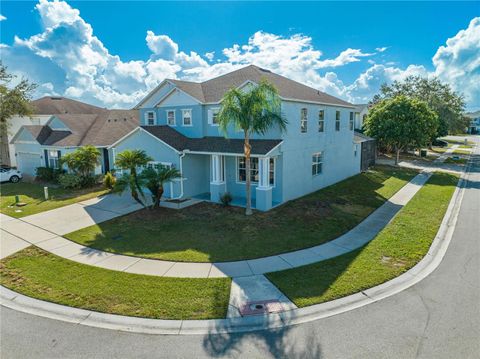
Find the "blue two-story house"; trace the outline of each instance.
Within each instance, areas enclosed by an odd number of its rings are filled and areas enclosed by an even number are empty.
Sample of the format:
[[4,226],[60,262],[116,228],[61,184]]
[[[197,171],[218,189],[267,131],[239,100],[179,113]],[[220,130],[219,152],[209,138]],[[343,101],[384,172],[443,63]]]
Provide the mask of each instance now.
[[231,88],[243,88],[258,84],[263,78],[276,86],[282,101],[282,111],[288,122],[286,133],[274,128],[264,136],[254,135],[251,140],[252,150],[251,172],[252,190],[252,203],[256,209],[266,211],[277,205],[307,194],[356,174],[360,171],[360,153],[359,144],[354,142],[354,106],[347,102],[261,68],[251,65],[213,79],[200,83],[166,79],[141,101],[136,108],[140,113],[140,126],[109,146],[114,161],[116,154],[127,149],[143,149],[155,160],[150,165],[162,164],[175,167],[181,171],[183,178],[166,186],[165,197],[178,199],[200,198],[218,202],[223,193],[228,192],[240,203],[245,202],[245,191],[246,173],[243,152],[243,133],[230,129],[226,137],[219,130],[217,116],[223,95]]

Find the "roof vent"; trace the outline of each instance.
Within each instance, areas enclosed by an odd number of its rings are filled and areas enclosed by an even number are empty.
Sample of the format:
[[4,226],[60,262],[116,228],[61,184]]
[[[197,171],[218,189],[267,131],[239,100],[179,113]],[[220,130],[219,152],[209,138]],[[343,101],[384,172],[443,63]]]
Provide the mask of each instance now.
[[114,119],[114,122],[117,122],[117,119]]
[[124,121],[127,121],[127,118],[124,118]]
[[62,100],[62,97],[50,97],[51,100]]

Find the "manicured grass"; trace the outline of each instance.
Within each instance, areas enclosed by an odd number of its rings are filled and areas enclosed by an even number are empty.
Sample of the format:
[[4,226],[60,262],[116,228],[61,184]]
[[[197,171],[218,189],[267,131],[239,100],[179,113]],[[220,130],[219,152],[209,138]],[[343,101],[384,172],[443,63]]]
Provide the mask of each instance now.
[[197,319],[224,318],[227,311],[231,278],[200,279],[159,277],[118,272],[77,263],[53,255],[35,247],[30,247],[0,261],[0,284],[28,296],[60,304],[107,313],[150,318],[175,319]]
[[[464,140],[456,139],[447,139],[443,138],[441,139],[451,144],[465,145],[465,141]],[[468,145],[472,146],[476,144],[472,141],[467,140],[467,145]]]
[[465,158],[461,158],[455,159],[451,157],[448,157],[444,162],[444,163],[451,164],[466,164],[468,160]]
[[[15,184],[11,183],[5,183],[0,186],[0,212],[7,215],[18,218],[25,216],[42,212],[71,204],[99,196],[108,192],[102,187],[97,187],[78,190],[69,190],[60,188],[56,188],[49,186],[49,200],[44,200],[44,185],[36,183],[20,182]],[[15,195],[19,195],[20,202],[28,204],[21,207],[15,207]],[[21,210],[21,212],[16,212],[16,210]]]
[[81,244],[111,252],[144,257],[168,260],[203,262],[228,261],[261,257],[309,247],[332,240],[355,226],[396,192],[418,172],[386,166],[373,169],[264,213],[256,212],[251,216],[244,216],[244,208],[226,207],[210,203],[203,203],[180,210],[162,208],[158,210],[143,210],[68,234],[66,237]]
[[267,277],[298,306],[302,307],[331,300],[352,294],[383,283],[399,275],[412,267],[425,256],[437,232],[448,206],[458,180],[457,176],[444,173],[435,173],[428,182],[382,231],[368,244],[362,248],[344,255],[321,262],[293,269],[268,274]]
[[466,149],[455,149],[453,152],[453,154],[467,155],[471,154],[471,151]]
[[440,147],[434,146],[432,147],[431,152],[433,152],[441,154],[447,151],[447,150],[451,145],[444,147]]

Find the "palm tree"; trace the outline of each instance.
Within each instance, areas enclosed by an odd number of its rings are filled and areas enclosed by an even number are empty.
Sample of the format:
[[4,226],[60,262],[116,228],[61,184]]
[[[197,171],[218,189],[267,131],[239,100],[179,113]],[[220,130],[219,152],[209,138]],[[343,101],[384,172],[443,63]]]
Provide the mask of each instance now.
[[285,131],[287,122],[281,113],[281,101],[276,88],[266,80],[262,80],[259,85],[245,91],[235,88],[230,89],[224,96],[222,100],[222,104],[218,116],[219,125],[222,132],[227,136],[228,127],[231,123],[237,130],[242,130],[244,134],[244,152],[246,167],[246,215],[252,214],[251,205],[251,189],[250,162],[251,146],[249,141],[251,134],[257,134],[264,135],[271,128],[275,126],[279,127],[281,131]]
[[137,168],[145,166],[149,163],[148,162],[154,160],[148,156],[144,150],[134,149],[136,150],[126,150],[116,155],[115,165],[122,170],[129,170],[129,174],[124,174],[117,182],[115,190],[120,192],[130,187],[131,194],[134,200],[145,206],[145,204],[140,200],[139,193],[143,199],[144,197],[142,188],[143,184],[137,175]]
[[100,151],[93,146],[87,145],[79,148],[74,151],[64,155],[61,159],[61,163],[66,165],[75,173],[83,177],[88,177],[94,172],[95,168],[99,163]]
[[140,176],[145,181],[145,185],[149,190],[152,194],[154,202],[153,207],[155,208],[159,208],[161,198],[164,192],[164,184],[178,178],[181,178],[181,172],[175,168],[161,165],[157,169],[149,168],[143,171]]
[[144,194],[142,188],[145,184],[143,179],[136,177],[130,173],[124,173],[121,177],[116,180],[113,190],[114,193],[122,194],[126,189],[130,189],[131,195],[133,199],[144,207],[146,207],[146,203]]

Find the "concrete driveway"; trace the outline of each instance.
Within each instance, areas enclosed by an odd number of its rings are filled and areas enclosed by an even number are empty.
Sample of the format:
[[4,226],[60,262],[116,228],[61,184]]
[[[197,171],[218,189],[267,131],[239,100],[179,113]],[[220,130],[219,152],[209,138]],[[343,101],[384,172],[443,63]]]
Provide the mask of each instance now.
[[21,220],[44,229],[58,235],[62,235],[102,222],[143,208],[131,198],[130,194],[125,192],[121,195],[111,194],[106,195],[41,213],[24,217]]

